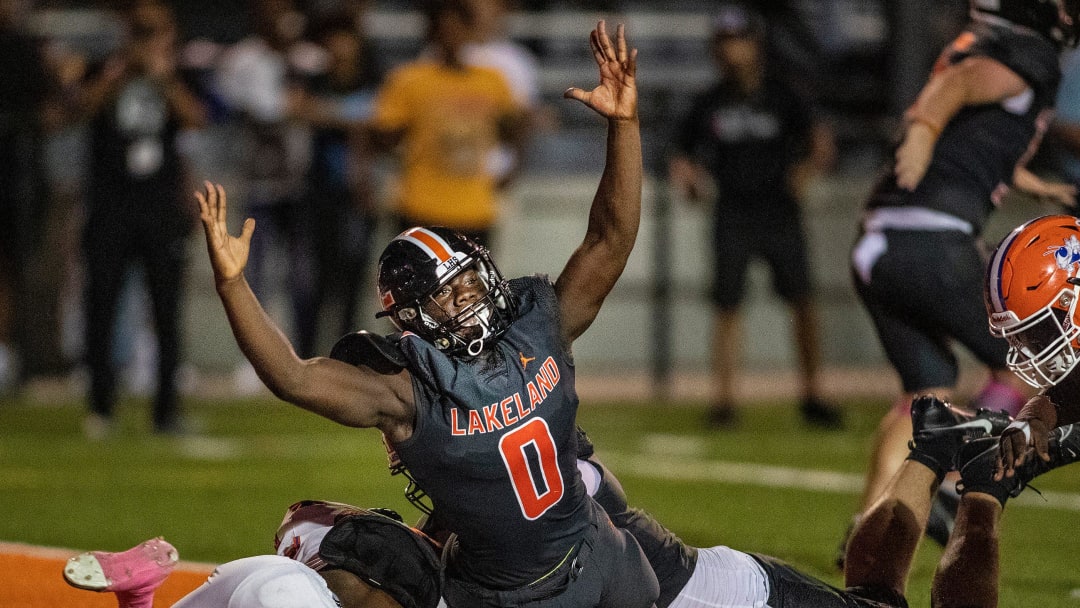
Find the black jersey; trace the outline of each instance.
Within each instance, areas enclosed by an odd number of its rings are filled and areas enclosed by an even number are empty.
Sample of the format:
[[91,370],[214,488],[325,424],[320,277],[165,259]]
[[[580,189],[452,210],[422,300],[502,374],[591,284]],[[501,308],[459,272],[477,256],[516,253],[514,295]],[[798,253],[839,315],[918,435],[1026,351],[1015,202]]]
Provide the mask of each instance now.
[[967,57],[984,56],[1000,62],[1026,81],[1030,90],[1015,98],[999,103],[964,107],[945,126],[937,142],[930,165],[923,179],[913,192],[897,188],[893,166],[884,174],[870,196],[867,208],[917,206],[943,212],[971,223],[975,235],[980,234],[990,213],[998,205],[1011,184],[1014,171],[1034,154],[1050,121],[1061,74],[1057,47],[1047,39],[1030,30],[1014,26],[1003,20],[974,20],[943,52],[934,70],[958,63]]
[[476,358],[449,357],[415,334],[404,333],[400,343],[412,375],[417,414],[412,437],[392,446],[417,482],[431,498],[439,526],[457,534],[458,540],[454,569],[456,575],[492,589],[510,589],[534,581],[556,566],[581,538],[588,523],[587,496],[576,466],[576,412],[578,406],[571,355],[562,344],[557,304],[553,285],[545,276],[511,280],[511,288],[518,305],[519,317],[498,341]]
[[180,126],[176,113],[171,108],[163,86],[147,76],[129,78],[90,123],[87,230],[104,231],[108,234],[134,226],[139,231],[152,231],[160,239],[188,233],[191,225],[189,202],[184,195],[184,166],[177,145]]
[[754,216],[771,216],[778,211],[786,212],[796,205],[787,188],[789,170],[807,154],[812,115],[809,106],[791,89],[778,79],[767,77],[759,91],[748,95],[741,92],[730,81],[724,80],[697,96],[690,110],[680,122],[675,142],[678,151],[693,158],[709,171],[719,190],[718,204],[724,209]]

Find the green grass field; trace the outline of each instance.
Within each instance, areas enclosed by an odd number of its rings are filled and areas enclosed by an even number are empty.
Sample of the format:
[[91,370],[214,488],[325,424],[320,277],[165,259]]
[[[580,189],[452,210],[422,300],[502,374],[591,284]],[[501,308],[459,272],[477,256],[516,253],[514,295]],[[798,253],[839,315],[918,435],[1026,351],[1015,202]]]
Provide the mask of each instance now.
[[[391,506],[413,520],[418,513],[402,497],[403,480],[388,476],[385,457],[377,431],[348,429],[269,398],[220,402],[188,401],[188,410],[206,425],[201,439],[163,439],[148,435],[148,407],[143,401],[126,400],[119,409],[119,432],[106,443],[91,444],[81,436],[82,406],[76,402],[41,405],[0,403],[0,540],[79,549],[123,549],[153,535],[163,535],[178,547],[184,560],[217,562],[270,551],[273,533],[287,505],[302,498],[324,498],[366,506]],[[619,476],[633,503],[648,509],[690,543],[707,546],[719,544],[780,557],[836,585],[842,581],[832,565],[837,545],[853,510],[873,431],[884,405],[849,402],[849,430],[833,433],[802,428],[791,404],[764,404],[745,409],[743,426],[735,432],[707,432],[700,426],[701,406],[692,404],[590,403],[582,406],[579,421],[590,432],[600,456]],[[1052,471],[1036,483],[1046,500],[1029,491],[1008,506],[1002,547],[1001,606],[1080,607],[1080,559],[1074,539],[1080,507],[1080,469]],[[941,550],[929,541],[920,548],[909,587],[911,606],[928,606],[930,577]]]

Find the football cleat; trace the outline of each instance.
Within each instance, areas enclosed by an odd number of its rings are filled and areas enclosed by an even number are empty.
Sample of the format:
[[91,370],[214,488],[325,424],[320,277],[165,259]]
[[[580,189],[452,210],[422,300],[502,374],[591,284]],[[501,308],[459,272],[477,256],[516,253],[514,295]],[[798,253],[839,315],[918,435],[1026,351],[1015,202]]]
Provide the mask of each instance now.
[[159,537],[144,542],[123,552],[106,552],[100,551],[86,552],[69,559],[64,569],[64,577],[67,583],[77,588],[101,592],[131,593],[142,595],[151,594],[164,582],[178,562],[178,552],[170,543]]
[[941,476],[956,468],[956,454],[958,449],[967,442],[980,437],[999,435],[1013,419],[1005,412],[995,412],[983,409],[973,412],[956,407],[932,395],[922,395],[913,400],[911,410],[913,436],[909,444],[910,453],[909,458],[923,463]]
[[1036,457],[1028,458],[1023,465],[1017,468],[1014,475],[1010,477],[1003,476],[999,481],[994,479],[998,463],[999,453],[999,441],[995,438],[988,437],[975,440],[962,447],[958,455],[958,460],[961,479],[957,484],[958,490],[963,494],[978,492],[994,496],[1003,506],[1009,497],[1015,497],[1026,487],[1027,483],[1041,472],[1035,469],[1048,470],[1042,460]]

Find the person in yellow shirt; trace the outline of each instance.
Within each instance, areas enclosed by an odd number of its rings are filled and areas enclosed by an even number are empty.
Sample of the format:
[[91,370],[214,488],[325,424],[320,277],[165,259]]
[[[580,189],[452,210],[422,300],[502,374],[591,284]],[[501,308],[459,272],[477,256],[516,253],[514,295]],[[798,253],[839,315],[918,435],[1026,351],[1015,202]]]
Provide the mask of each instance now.
[[489,247],[497,215],[497,190],[510,182],[516,169],[496,179],[487,166],[493,150],[502,141],[520,148],[524,131],[523,111],[516,103],[505,77],[495,69],[466,65],[460,57],[461,48],[472,39],[475,16],[468,0],[433,0],[424,4],[430,52],[391,71],[378,93],[372,123],[377,142],[386,148],[398,148],[401,166],[392,207],[400,230],[416,225],[439,225],[454,229]]

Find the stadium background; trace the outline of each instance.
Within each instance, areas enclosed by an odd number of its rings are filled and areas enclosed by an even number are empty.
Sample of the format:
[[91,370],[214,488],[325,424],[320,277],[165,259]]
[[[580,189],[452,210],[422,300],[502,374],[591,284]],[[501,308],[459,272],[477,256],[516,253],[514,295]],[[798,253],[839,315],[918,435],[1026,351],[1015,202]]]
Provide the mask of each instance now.
[[[834,117],[842,151],[839,167],[813,185],[806,214],[822,315],[827,394],[842,400],[851,415],[851,427],[842,433],[809,432],[800,427],[792,409],[794,384],[786,314],[770,293],[762,267],[754,268],[747,306],[747,379],[741,390],[754,403],[741,430],[717,435],[701,429],[708,312],[704,297],[705,211],[668,198],[661,176],[667,121],[712,75],[701,47],[708,34],[710,2],[628,0],[594,11],[574,2],[549,2],[550,10],[517,12],[511,23],[514,36],[542,47],[541,79],[546,100],[559,116],[559,129],[538,134],[530,146],[525,175],[508,198],[495,250],[504,273],[557,272],[579,238],[602,161],[601,123],[560,97],[565,86],[589,83],[594,75],[581,36],[598,16],[627,23],[630,40],[641,52],[639,75],[648,177],[641,236],[626,273],[594,325],[577,344],[583,419],[608,463],[621,475],[634,502],[649,509],[690,542],[775,554],[837,584],[840,578],[831,565],[838,540],[855,504],[873,429],[897,386],[850,286],[846,252],[855,234],[859,204],[878,168],[897,108],[916,90],[943,39],[950,3],[932,1],[804,0],[790,5],[822,52],[822,100]],[[368,505],[388,505],[415,516],[400,494],[402,483],[386,475],[376,432],[344,429],[261,395],[234,396],[228,375],[239,359],[195,233],[186,312],[187,404],[204,426],[202,437],[166,441],[147,436],[145,398],[135,389],[120,407],[120,433],[107,444],[89,444],[80,433],[82,407],[79,377],[34,383],[16,399],[0,404],[0,540],[74,550],[122,549],[159,533],[173,541],[186,559],[212,563],[269,550],[269,539],[286,505],[297,499],[316,496]],[[1080,579],[1068,539],[1080,507],[1080,480],[1061,470],[1040,486],[1047,499],[1027,495],[1009,512],[1003,550],[1003,606],[1080,606]],[[102,52],[109,47],[112,21],[89,2],[52,2],[36,16],[36,27]],[[374,1],[367,26],[386,63],[415,54],[422,25],[407,2]],[[243,33],[240,1],[177,0],[183,28],[227,43]],[[229,159],[227,124],[196,140],[199,175],[224,182],[238,199],[243,190]],[[30,573],[15,567],[0,568],[0,606],[68,606],[71,599],[55,600],[60,575],[33,583],[33,599],[13,595],[13,582]],[[1052,211],[1038,202],[1014,197],[987,230],[990,242],[1027,217]],[[928,605],[929,578],[940,550],[930,544],[920,550],[911,585],[912,606]],[[982,380],[969,365],[962,382],[966,391]],[[380,329],[370,318],[374,300],[357,326]],[[284,300],[271,298],[270,310],[283,310]]]
[[[701,394],[707,351],[707,209],[671,199],[662,177],[671,121],[712,78],[713,68],[705,48],[714,1],[689,2],[533,0],[520,6],[545,5],[546,9],[514,11],[508,24],[512,36],[537,51],[542,98],[556,125],[538,132],[529,145],[522,177],[507,195],[494,248],[501,268],[509,276],[538,271],[556,274],[583,233],[585,216],[603,160],[602,122],[560,97],[566,86],[586,83],[593,75],[580,33],[598,17],[625,22],[641,56],[639,76],[646,169],[645,206],[640,237],[625,274],[592,328],[575,346],[584,374],[632,376],[620,388],[657,397]],[[777,25],[777,46],[787,67],[815,90],[836,131],[840,156],[836,169],[812,183],[805,212],[820,311],[827,392],[842,396],[858,385],[886,395],[895,387],[868,319],[851,288],[847,261],[861,202],[877,172],[900,111],[917,91],[936,52],[964,18],[965,0],[795,0],[757,2]],[[191,240],[193,266],[187,289],[185,352],[188,388],[219,382],[240,360],[213,290],[199,232]],[[760,375],[774,391],[794,365],[786,309],[771,293],[764,266],[752,266],[747,304],[745,361],[751,376],[743,391],[754,394]],[[117,24],[93,2],[45,2],[33,21],[37,30],[99,57],[116,43]],[[421,45],[422,19],[405,0],[368,0],[364,25],[383,68],[415,56]],[[174,1],[185,39],[203,39],[224,45],[246,33],[243,1]],[[242,200],[244,183],[234,174],[231,123],[215,125],[189,141],[197,177],[224,182],[236,202]],[[988,227],[987,241],[993,243],[1019,221],[1054,209],[1016,195]],[[357,321],[357,327],[389,331],[389,325],[371,318],[376,305],[373,292]],[[67,344],[77,352],[79,339],[77,303],[70,302]],[[278,319],[288,318],[283,292],[265,302]],[[149,329],[135,343],[153,349]],[[978,385],[979,378],[964,379],[964,387]],[[64,168],[77,179],[79,167]],[[1052,160],[1036,166],[1052,170]],[[1045,150],[1037,161],[1053,157]]]

